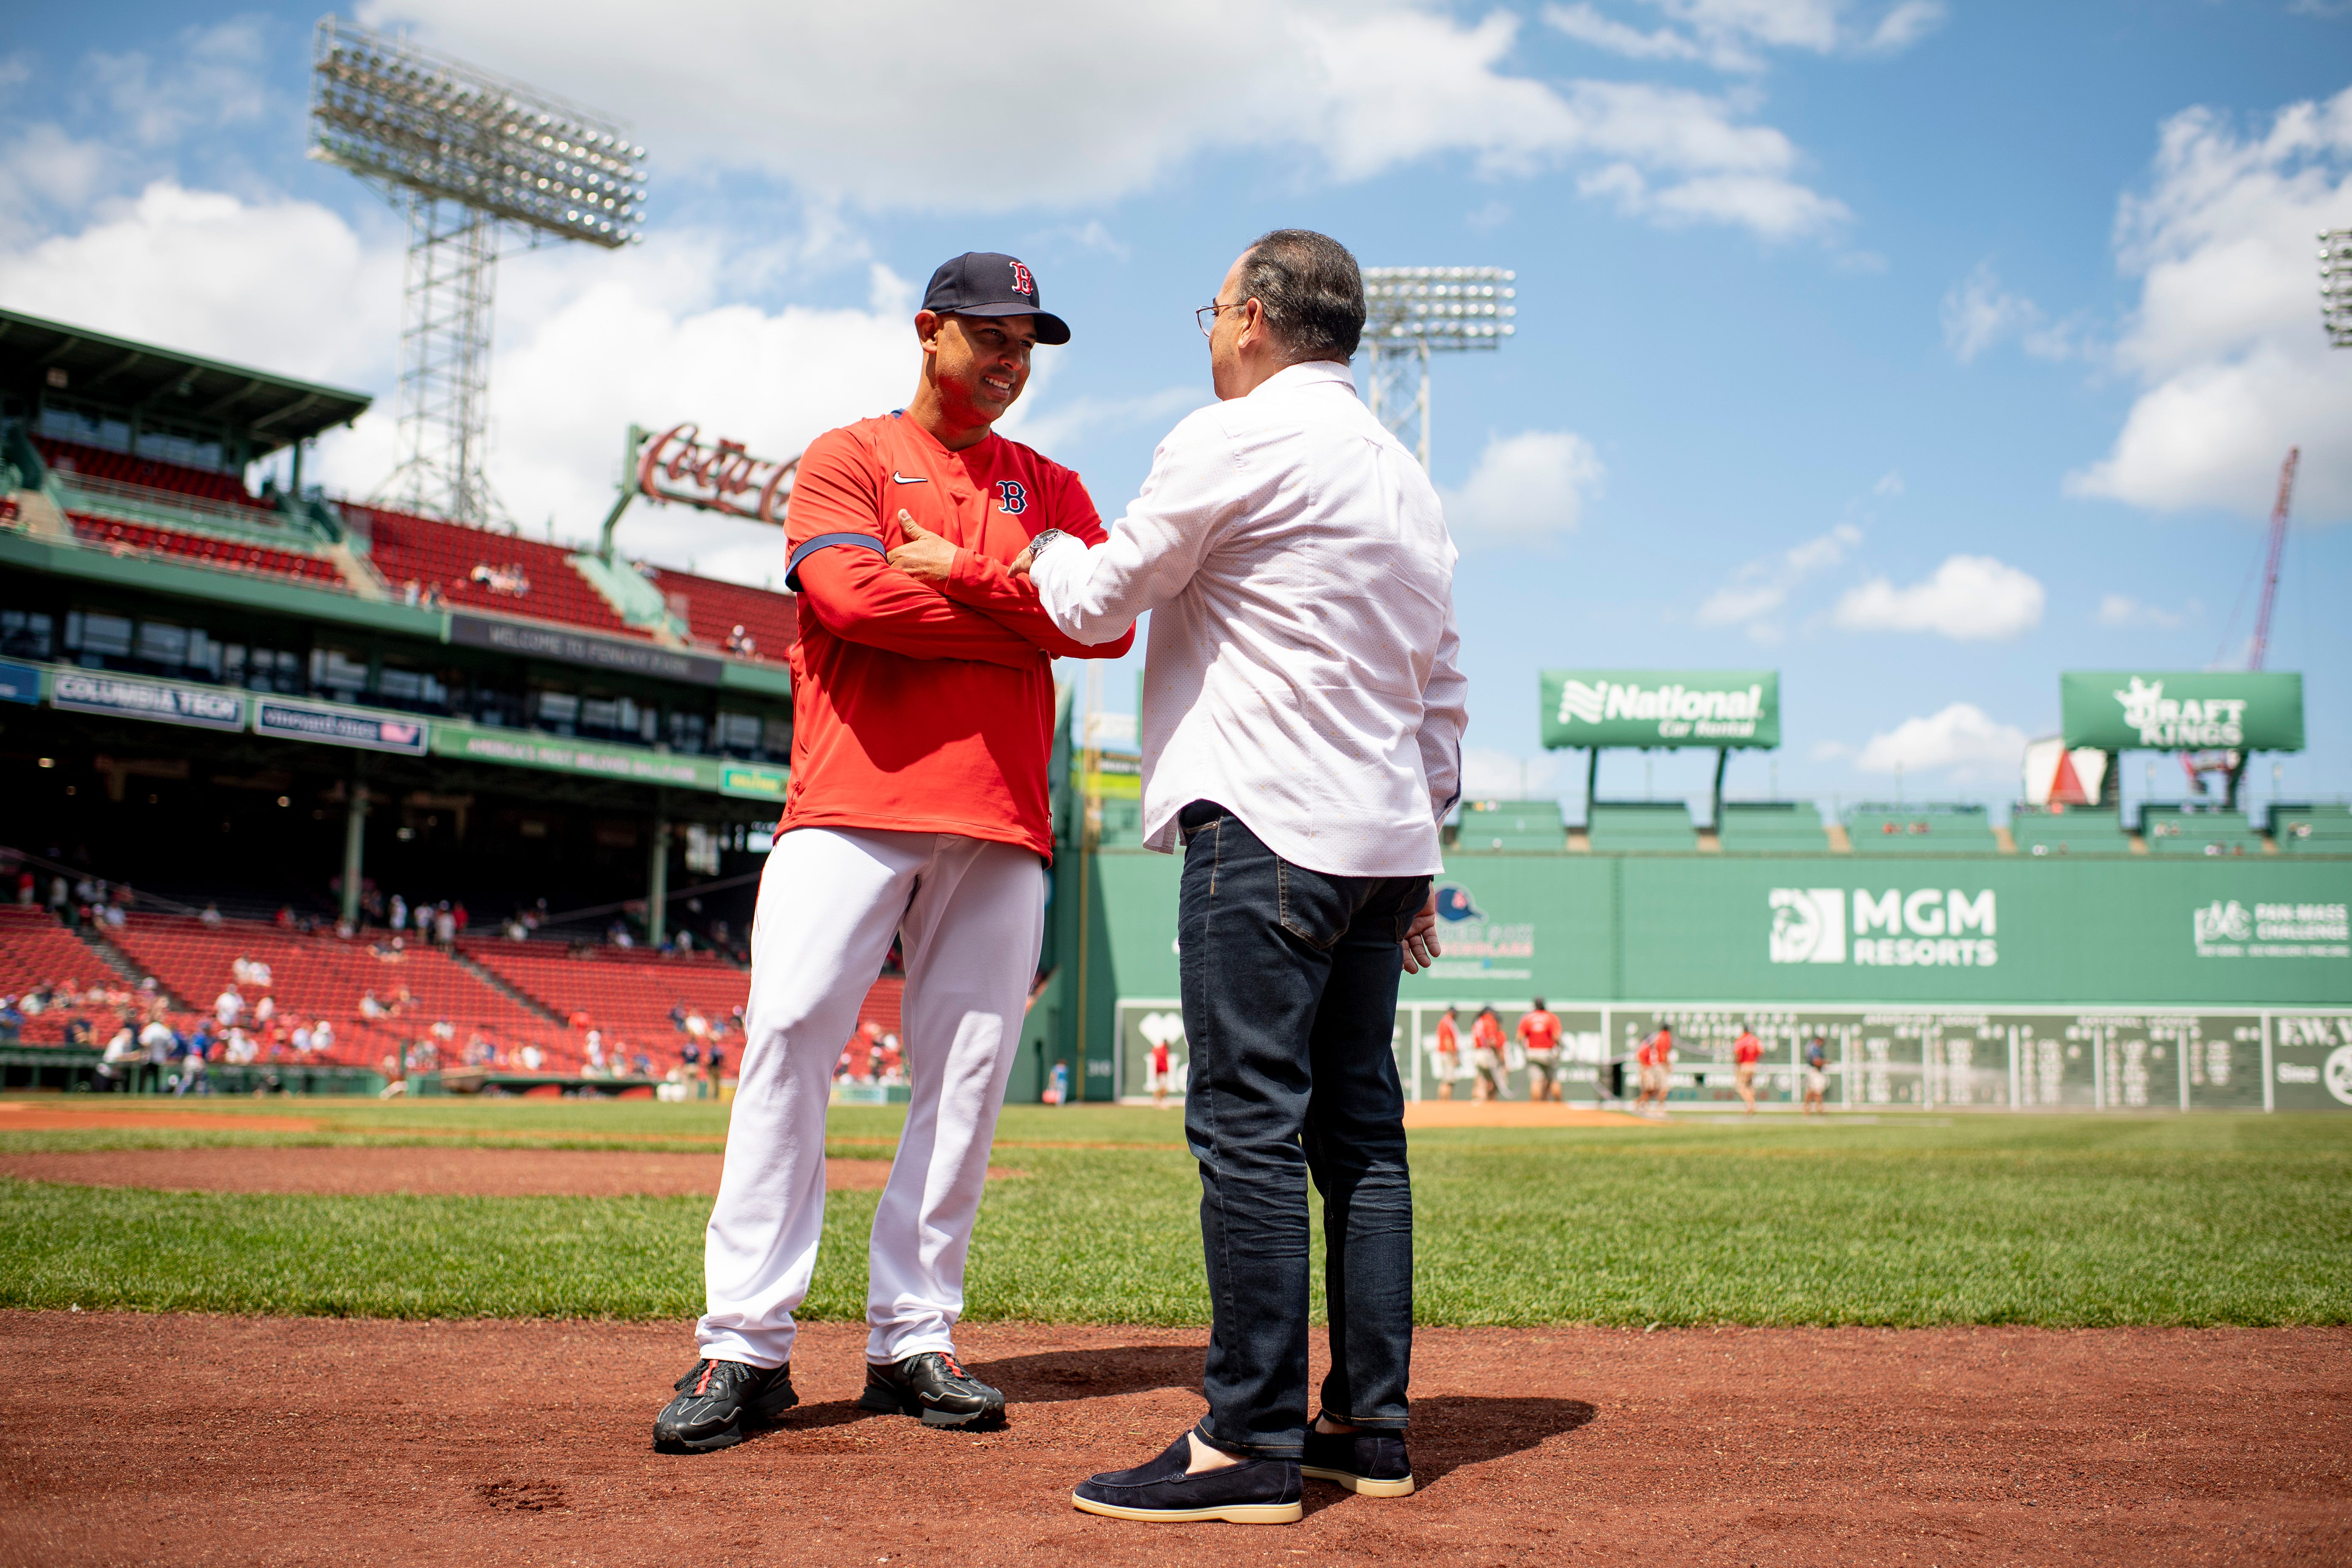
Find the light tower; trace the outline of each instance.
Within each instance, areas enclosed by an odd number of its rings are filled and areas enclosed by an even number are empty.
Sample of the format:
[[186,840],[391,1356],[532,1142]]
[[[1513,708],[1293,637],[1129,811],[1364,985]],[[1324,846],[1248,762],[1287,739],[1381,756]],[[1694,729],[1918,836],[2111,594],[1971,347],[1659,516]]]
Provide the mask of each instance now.
[[2333,347],[2352,348],[2352,228],[2321,232],[2319,257],[2323,320]]
[[1491,268],[1372,268],[1362,270],[1368,317],[1362,341],[1368,355],[1368,403],[1371,412],[1402,438],[1418,416],[1418,440],[1408,440],[1425,469],[1431,459],[1431,356],[1433,353],[1496,349],[1514,332],[1515,271]]
[[404,291],[396,467],[377,491],[377,500],[462,521],[485,524],[501,511],[486,481],[488,363],[496,263],[502,232],[519,236],[527,246],[572,239],[616,249],[638,237],[645,194],[644,153],[615,121],[414,45],[328,16],[318,24],[314,42],[310,156],[350,170],[408,215],[410,232]]

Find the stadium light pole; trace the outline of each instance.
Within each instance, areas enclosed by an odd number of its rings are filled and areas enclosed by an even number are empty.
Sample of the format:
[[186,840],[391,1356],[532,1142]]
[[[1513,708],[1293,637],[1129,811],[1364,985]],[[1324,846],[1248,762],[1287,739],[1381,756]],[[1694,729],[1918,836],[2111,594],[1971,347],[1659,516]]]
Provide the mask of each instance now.
[[645,201],[645,153],[619,122],[410,43],[329,16],[319,22],[314,38],[309,156],[349,170],[407,214],[411,235],[404,276],[396,464],[374,499],[478,525],[502,515],[486,479],[488,389],[496,262],[503,236],[517,235],[528,246],[573,240],[615,249],[639,238]]
[[2352,349],[2352,228],[2324,231],[2318,237],[2323,321],[2333,347]]
[[1402,438],[1418,417],[1418,439],[1407,441],[1426,470],[1431,461],[1432,409],[1431,355],[1435,353],[1496,349],[1514,333],[1515,271],[1492,268],[1365,268],[1367,319],[1362,342],[1368,359],[1368,405],[1376,418]]

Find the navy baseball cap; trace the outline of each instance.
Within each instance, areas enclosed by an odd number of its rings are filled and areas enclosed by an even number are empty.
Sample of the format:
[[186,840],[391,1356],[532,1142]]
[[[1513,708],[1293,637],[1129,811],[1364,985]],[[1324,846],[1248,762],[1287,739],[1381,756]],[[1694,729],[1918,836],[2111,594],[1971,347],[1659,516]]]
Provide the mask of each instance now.
[[920,308],[936,312],[977,316],[1030,315],[1034,317],[1038,342],[1053,346],[1070,342],[1070,330],[1062,319],[1041,310],[1037,282],[1025,264],[1007,255],[975,252],[963,254],[942,264],[932,275]]

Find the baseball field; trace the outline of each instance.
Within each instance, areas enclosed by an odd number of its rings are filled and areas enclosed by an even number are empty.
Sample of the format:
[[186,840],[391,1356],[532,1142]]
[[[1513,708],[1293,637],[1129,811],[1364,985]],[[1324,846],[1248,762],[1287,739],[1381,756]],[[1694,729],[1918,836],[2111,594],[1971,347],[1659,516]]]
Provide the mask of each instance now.
[[1071,1481],[1146,1458],[1195,1416],[1204,1321],[1193,1173],[1174,1110],[1008,1108],[972,1251],[962,1351],[1012,1401],[1005,1431],[959,1435],[858,1412],[866,1233],[899,1113],[844,1107],[831,1116],[828,1227],[795,1371],[804,1404],[752,1443],[693,1459],[652,1455],[649,1420],[692,1355],[702,1227],[719,1172],[723,1106],[552,1100],[131,1102],[52,1097],[0,1101],[0,1559],[635,1563],[1231,1562],[1361,1554],[1475,1563],[1688,1560],[1742,1562],[2352,1561],[2352,1124],[2281,1115],[1683,1119],[1664,1126],[1591,1114],[1416,1129],[1416,1497],[1377,1500],[1316,1487],[1299,1528],[1129,1526],[1069,1510]]

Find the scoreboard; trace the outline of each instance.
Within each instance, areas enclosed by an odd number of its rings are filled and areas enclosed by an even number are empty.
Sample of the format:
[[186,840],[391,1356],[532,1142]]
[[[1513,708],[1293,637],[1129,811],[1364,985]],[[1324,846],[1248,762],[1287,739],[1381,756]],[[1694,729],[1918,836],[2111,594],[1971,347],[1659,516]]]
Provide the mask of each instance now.
[[[1675,1040],[1672,1101],[1736,1105],[1734,1045],[1744,1027],[1765,1047],[1756,1081],[1759,1104],[1801,1102],[1805,1055],[1817,1037],[1824,1047],[1827,1108],[1842,1111],[1977,1110],[2352,1110],[2352,1010],[2197,1010],[1634,1005],[1581,1006],[1562,1003],[1550,1007],[1563,1026],[1558,1076],[1565,1100],[1590,1102],[1633,1097],[1633,1054],[1663,1026]],[[1164,1040],[1179,1070],[1186,1054],[1181,1010],[1173,1001],[1121,1002],[1120,1094],[1143,1092],[1145,1051]],[[1444,1005],[1402,1005],[1392,1041],[1408,1099],[1438,1100],[1444,1088],[1436,1045]],[[1527,1099],[1529,1075],[1515,1033],[1528,1003],[1464,1005],[1454,1016],[1460,1046],[1450,1099],[1472,1099],[1475,1073],[1469,1042],[1479,1010],[1491,1005],[1507,1042],[1498,1074],[1510,1099]]]

